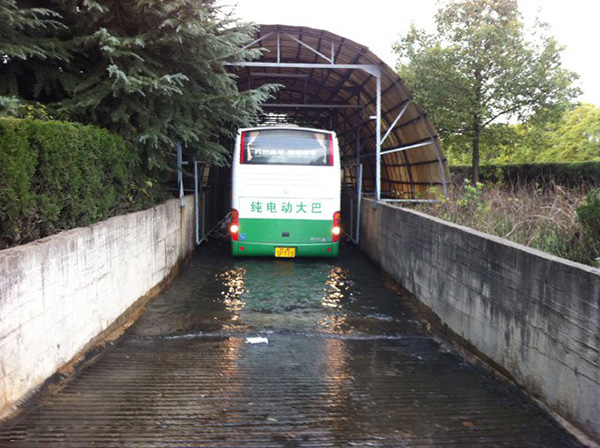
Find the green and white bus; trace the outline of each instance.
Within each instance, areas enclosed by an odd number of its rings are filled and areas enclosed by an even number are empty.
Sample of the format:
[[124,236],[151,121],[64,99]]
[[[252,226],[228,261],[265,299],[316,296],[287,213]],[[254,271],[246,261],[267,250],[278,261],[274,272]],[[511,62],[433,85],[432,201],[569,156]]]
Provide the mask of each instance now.
[[242,129],[238,131],[232,164],[232,205],[230,229],[233,256],[270,256],[290,258],[299,257],[337,257],[339,248],[341,184],[339,146],[334,132],[322,130],[289,126],[275,126]]

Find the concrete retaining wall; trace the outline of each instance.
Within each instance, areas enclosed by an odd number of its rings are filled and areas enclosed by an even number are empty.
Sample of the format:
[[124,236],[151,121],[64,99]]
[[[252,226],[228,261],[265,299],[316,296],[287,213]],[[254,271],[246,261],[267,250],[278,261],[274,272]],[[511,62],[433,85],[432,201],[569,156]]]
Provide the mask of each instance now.
[[104,331],[139,299],[147,294],[169,275],[178,262],[193,250],[195,244],[193,198],[188,196],[185,208],[180,208],[179,200],[172,200],[149,210],[116,217],[89,227],[75,229],[22,246],[0,251],[0,415],[6,415],[15,405],[76,356],[95,338]]
[[387,272],[434,312],[450,329],[508,372],[515,380],[561,415],[600,442],[600,270],[568,261],[485,234],[439,220],[420,213],[366,200],[363,204],[361,246]]

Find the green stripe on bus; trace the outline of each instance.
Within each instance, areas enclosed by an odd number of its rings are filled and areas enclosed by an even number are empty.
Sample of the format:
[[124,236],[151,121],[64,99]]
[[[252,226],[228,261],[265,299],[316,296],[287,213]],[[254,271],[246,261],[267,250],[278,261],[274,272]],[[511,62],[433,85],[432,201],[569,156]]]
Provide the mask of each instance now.
[[259,243],[248,243],[232,241],[232,255],[237,257],[252,256],[263,256],[274,257],[276,247],[291,247],[295,248],[295,257],[337,257],[339,253],[339,242],[333,243],[309,244],[285,244]]
[[232,241],[232,254],[236,256],[275,256],[275,247],[296,247],[296,257],[337,257],[339,250],[339,242],[333,243],[331,231],[333,220],[296,220],[274,219],[241,219],[239,221],[239,238],[238,242]]
[[306,243],[310,244],[319,243],[331,243],[332,239],[332,235],[331,231],[333,224],[333,220],[308,220],[286,219],[261,219],[239,218],[239,241],[253,243],[255,242],[260,243],[266,242],[276,244],[283,244]]

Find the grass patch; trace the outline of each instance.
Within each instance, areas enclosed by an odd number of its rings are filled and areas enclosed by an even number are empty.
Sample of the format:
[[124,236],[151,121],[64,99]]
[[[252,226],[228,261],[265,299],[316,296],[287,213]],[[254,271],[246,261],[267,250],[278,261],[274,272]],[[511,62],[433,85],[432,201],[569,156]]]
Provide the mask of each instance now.
[[554,185],[544,188],[528,184],[516,187],[503,184],[473,185],[466,179],[462,186],[454,188],[449,199],[442,199],[440,204],[417,205],[416,209],[439,218],[497,236],[570,260],[594,266],[599,266],[600,244],[600,190],[587,191],[584,187],[570,188]]

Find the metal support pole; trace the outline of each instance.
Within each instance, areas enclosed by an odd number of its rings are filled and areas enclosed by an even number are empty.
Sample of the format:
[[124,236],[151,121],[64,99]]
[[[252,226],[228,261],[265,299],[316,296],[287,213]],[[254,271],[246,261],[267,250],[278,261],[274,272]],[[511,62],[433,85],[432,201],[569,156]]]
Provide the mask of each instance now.
[[184,207],[185,205],[184,191],[183,178],[183,165],[182,146],[180,142],[176,142],[177,158],[177,169],[178,187],[179,191],[180,207]]
[[198,161],[194,159],[194,190],[195,212],[195,224],[196,230],[195,228],[196,238],[196,245],[200,245],[201,240],[200,237],[200,233],[199,210],[199,203],[198,172]]
[[357,184],[358,200],[357,208],[356,223],[357,234],[356,235],[356,244],[359,244],[360,240],[360,229],[361,215],[362,193],[362,185],[363,169],[363,165],[359,163],[358,168],[358,180]]
[[202,238],[204,238],[206,233],[206,206],[205,208],[206,200],[206,193],[203,189],[202,194]]
[[280,32],[278,29],[277,34],[277,62],[280,63],[281,61],[281,45],[280,36]]
[[357,134],[356,137],[356,152],[355,150],[356,156],[356,165],[360,164],[360,159],[361,139],[361,126],[357,124],[356,129]]
[[[195,184],[196,206],[196,244],[199,245],[205,241],[206,241],[210,234],[221,226],[223,222],[229,218],[230,212],[209,230],[206,232],[206,210],[205,206],[206,200],[206,192],[202,190],[202,179],[205,167],[204,165],[201,165],[200,175],[198,172],[198,163],[200,162],[195,161],[194,166],[195,177],[196,181]],[[200,212],[198,204],[198,198],[201,193],[202,195],[202,218],[201,220],[202,228],[200,231]],[[216,200],[212,201],[216,203]]]
[[350,196],[350,221],[349,219],[350,225],[350,231],[351,239],[355,240],[354,218],[354,198]]
[[376,201],[379,201],[381,198],[381,76],[378,76],[376,80],[377,84],[376,119]]

